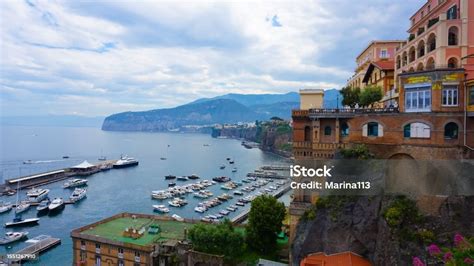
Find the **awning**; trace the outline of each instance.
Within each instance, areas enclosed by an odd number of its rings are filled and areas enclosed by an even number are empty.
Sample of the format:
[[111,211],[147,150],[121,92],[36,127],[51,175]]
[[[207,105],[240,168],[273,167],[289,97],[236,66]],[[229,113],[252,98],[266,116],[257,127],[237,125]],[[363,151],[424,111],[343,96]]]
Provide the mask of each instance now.
[[84,161],[81,164],[71,167],[73,169],[86,169],[90,168],[95,167],[95,165],[88,163],[90,162]]

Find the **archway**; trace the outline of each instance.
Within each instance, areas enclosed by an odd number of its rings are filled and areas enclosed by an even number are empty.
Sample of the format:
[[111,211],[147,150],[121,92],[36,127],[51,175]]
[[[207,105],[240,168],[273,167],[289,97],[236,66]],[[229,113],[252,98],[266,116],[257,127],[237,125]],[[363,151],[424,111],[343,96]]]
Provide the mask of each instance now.
[[449,69],[450,68],[458,68],[458,60],[455,58],[453,57],[449,59],[447,63]]
[[453,26],[449,28],[448,33],[448,45],[453,46],[454,46],[458,45],[459,41],[458,42],[459,31],[457,27]]

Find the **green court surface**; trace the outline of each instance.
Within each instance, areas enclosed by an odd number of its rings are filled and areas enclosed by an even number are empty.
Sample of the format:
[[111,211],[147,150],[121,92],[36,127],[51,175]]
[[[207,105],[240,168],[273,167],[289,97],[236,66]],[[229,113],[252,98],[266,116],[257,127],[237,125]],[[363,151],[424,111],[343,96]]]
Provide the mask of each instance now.
[[[164,241],[171,239],[180,240],[184,239],[184,234],[185,228],[190,229],[193,224],[175,221],[171,221],[155,220],[147,218],[137,218],[133,219],[130,217],[122,217],[104,223],[80,232],[83,234],[101,237],[112,240],[144,246],[147,246],[154,243]],[[145,226],[146,229],[144,235],[137,239],[122,236],[125,229],[132,227],[138,230]],[[148,227],[153,224],[158,225],[160,229],[158,234],[152,234],[148,233]]]

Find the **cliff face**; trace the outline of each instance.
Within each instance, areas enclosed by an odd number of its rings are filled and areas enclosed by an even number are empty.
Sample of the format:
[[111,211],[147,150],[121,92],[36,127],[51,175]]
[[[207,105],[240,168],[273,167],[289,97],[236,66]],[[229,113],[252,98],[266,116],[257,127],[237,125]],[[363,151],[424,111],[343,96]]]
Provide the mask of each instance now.
[[394,197],[379,197],[331,198],[332,203],[318,208],[310,215],[304,216],[297,227],[296,236],[292,245],[293,265],[299,265],[300,260],[310,253],[323,252],[330,254],[347,251],[352,251],[367,258],[375,265],[411,265],[413,256],[426,256],[426,247],[432,243],[449,247],[452,243],[452,239],[455,233],[459,233],[469,236],[474,235],[474,197],[453,196],[447,198],[440,204],[436,215],[430,215],[403,222],[396,229],[384,216],[385,210],[394,204]]

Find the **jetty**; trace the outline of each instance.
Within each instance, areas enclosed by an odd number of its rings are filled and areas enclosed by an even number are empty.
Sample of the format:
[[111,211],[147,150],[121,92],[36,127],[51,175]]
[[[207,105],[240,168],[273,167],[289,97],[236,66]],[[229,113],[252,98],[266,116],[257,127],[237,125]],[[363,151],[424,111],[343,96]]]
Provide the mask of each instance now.
[[[244,210],[236,216],[231,219],[231,222],[234,224],[239,224],[246,220],[250,211],[250,208],[247,208]],[[280,188],[272,193],[270,194],[273,196],[277,198],[279,198],[290,190],[290,184],[286,184]]]
[[107,170],[111,169],[113,165],[117,160],[110,160],[94,164],[90,164],[86,162],[86,161],[78,165],[72,167],[50,171],[42,173],[8,179],[5,180],[5,184],[3,186],[5,189],[4,192],[8,191],[6,188],[9,188],[9,190],[23,189],[52,183],[70,178],[76,176],[84,176],[91,175],[98,172]]
[[288,179],[288,176],[282,175],[272,172],[253,172],[251,173],[247,173],[247,177],[267,178],[276,179]]
[[36,237],[26,241],[26,242],[31,244],[24,248],[12,254],[8,254],[7,257],[8,261],[8,265],[21,265],[21,262],[31,260],[33,261],[38,259],[40,254],[47,251],[60,244],[61,244],[61,240],[59,238],[55,238],[47,235],[41,235]]
[[265,165],[259,168],[262,170],[266,170],[281,171],[288,171],[290,170],[290,166],[288,165]]

